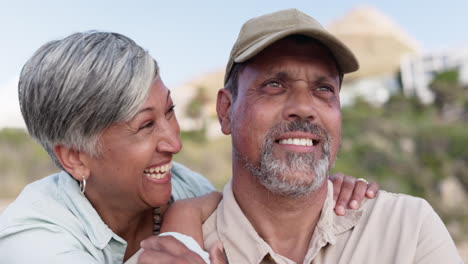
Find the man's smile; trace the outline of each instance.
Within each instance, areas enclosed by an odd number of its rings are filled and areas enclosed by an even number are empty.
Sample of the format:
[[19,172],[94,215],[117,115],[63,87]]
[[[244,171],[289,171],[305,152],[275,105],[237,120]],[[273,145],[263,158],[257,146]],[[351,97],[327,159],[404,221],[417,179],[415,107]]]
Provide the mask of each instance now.
[[278,141],[279,144],[290,145],[307,146],[313,146],[313,140],[305,138],[289,138],[287,139],[283,139]]
[[289,132],[283,134],[275,140],[275,144],[276,143],[287,149],[291,151],[307,152],[313,151],[314,147],[318,145],[320,141],[318,136],[310,133],[300,132]]

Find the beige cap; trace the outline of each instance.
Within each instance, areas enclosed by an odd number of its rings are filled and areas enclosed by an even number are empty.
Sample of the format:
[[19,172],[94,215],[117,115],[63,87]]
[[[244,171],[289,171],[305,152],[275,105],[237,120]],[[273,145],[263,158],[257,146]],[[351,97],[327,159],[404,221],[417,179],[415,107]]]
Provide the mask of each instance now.
[[241,63],[250,59],[275,42],[287,36],[297,34],[308,36],[319,41],[331,51],[343,73],[349,73],[358,70],[359,66],[357,59],[348,47],[330,33],[321,25],[311,17],[296,9],[287,9],[248,20],[242,27],[239,33],[238,38],[232,49],[226,69],[224,82],[226,83],[234,63]]

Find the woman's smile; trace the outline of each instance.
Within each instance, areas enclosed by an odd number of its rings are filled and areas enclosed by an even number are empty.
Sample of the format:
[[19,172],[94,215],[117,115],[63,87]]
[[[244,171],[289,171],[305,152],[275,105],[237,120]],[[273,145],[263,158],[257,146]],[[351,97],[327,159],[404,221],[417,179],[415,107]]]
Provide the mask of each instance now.
[[170,179],[170,171],[172,167],[172,162],[170,162],[160,166],[153,166],[145,169],[144,171],[144,175],[149,178],[154,182],[157,182],[162,183],[163,180],[165,184],[165,182]]

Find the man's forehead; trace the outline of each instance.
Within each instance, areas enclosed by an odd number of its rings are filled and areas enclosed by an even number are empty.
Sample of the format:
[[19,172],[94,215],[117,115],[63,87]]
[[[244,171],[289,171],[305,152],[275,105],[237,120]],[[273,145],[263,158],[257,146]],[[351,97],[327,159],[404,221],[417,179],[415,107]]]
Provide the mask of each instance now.
[[265,54],[254,57],[251,61],[245,64],[245,69],[250,69],[256,72],[256,74],[284,79],[291,78],[296,78],[300,76],[309,76],[309,77],[337,79],[339,78],[339,73],[336,64],[332,58],[321,56],[303,56],[292,53],[283,53],[273,54],[265,53]]

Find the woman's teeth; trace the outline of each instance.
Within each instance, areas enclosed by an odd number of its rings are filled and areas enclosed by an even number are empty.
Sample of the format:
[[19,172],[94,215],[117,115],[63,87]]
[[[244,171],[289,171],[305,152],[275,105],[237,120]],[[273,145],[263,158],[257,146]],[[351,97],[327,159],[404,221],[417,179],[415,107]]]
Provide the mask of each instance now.
[[289,138],[287,139],[283,139],[279,141],[279,144],[298,145],[301,146],[313,146],[313,141],[312,139],[300,138]]
[[168,164],[161,166],[156,167],[148,168],[144,170],[144,174],[148,177],[156,179],[160,179],[164,178],[171,169],[172,167],[172,163],[168,163]]

